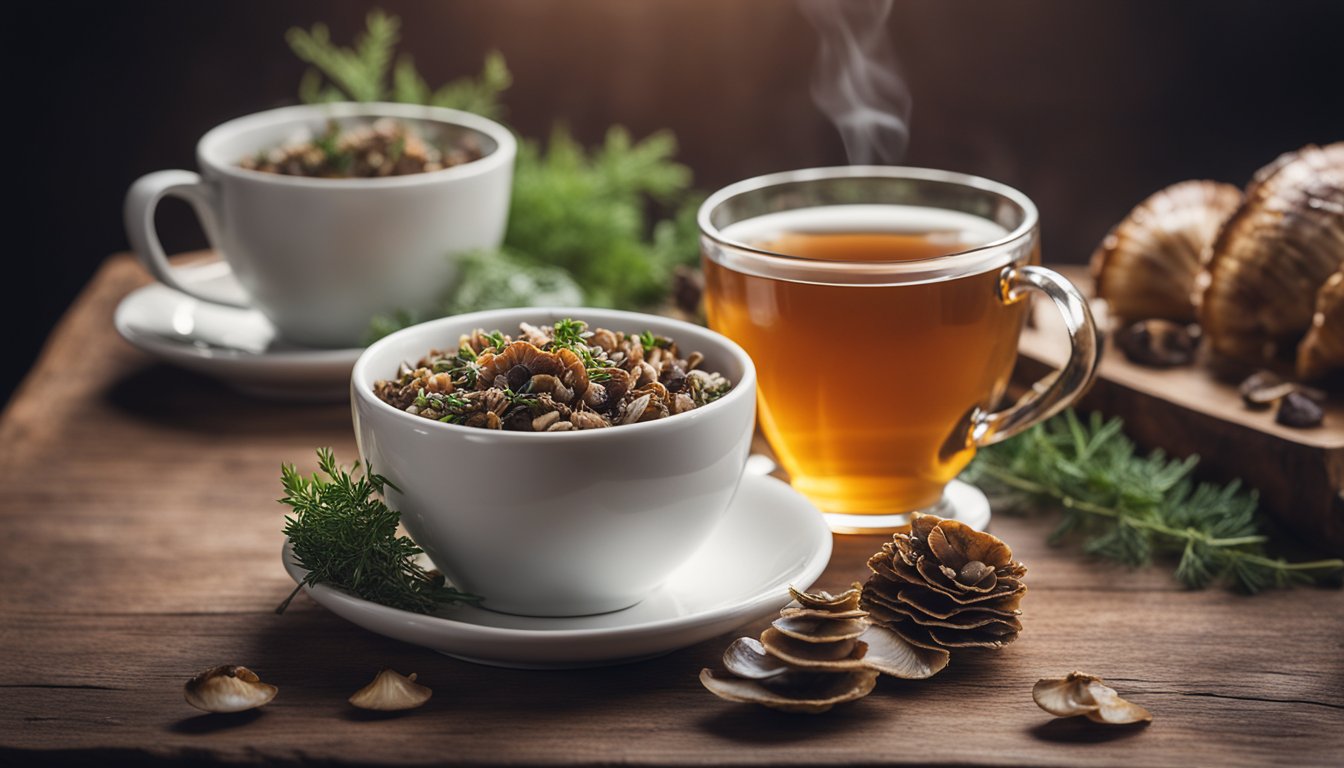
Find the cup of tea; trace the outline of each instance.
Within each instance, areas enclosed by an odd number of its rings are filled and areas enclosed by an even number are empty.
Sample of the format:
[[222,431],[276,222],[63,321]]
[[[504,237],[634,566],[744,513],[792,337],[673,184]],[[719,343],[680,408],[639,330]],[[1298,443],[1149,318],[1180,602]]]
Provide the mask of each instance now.
[[[1091,383],[1102,343],[1084,296],[1063,276],[1039,265],[1038,213],[1023,193],[996,182],[964,174],[917,168],[848,166],[779,173],[738,182],[710,195],[699,212],[709,325],[747,350],[758,371],[758,423],[795,487],[825,512],[834,530],[845,532],[885,531],[904,524],[913,510],[958,516],[945,491],[980,448],[1016,434],[1070,405]],[[1065,366],[1012,406],[995,410],[1007,387],[1032,293],[1046,295],[1064,316],[1073,348]]]
[[[507,221],[516,142],[511,132],[497,122],[456,110],[408,104],[336,103],[274,109],[231,120],[207,132],[197,144],[198,173],[182,170],[158,171],[137,179],[127,194],[124,211],[127,235],[141,262],[160,282],[203,301],[260,309],[284,340],[316,347],[355,346],[363,340],[375,315],[431,310],[456,275],[456,254],[500,245]],[[338,178],[265,172],[252,159],[308,142],[325,153],[331,125],[342,131],[362,128],[389,118],[425,144],[441,145],[445,159],[454,144],[469,144],[480,157],[436,170],[385,176]],[[193,206],[212,247],[227,261],[241,289],[235,293],[209,293],[176,277],[159,241],[153,220],[158,201],[170,196],[184,199]]]

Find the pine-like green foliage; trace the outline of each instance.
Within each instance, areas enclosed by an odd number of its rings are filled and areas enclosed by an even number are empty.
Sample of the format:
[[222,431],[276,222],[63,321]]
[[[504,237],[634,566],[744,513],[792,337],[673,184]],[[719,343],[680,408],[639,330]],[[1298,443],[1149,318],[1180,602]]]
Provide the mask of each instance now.
[[[667,298],[675,265],[694,262],[698,253],[695,213],[701,198],[690,193],[691,171],[674,159],[678,147],[672,133],[663,130],[636,142],[624,128],[610,127],[603,144],[589,152],[558,126],[545,143],[521,141],[515,170],[510,219],[498,268],[482,269],[479,253],[439,311],[449,313],[488,308],[504,293],[515,304],[544,304],[558,287],[553,268],[563,269],[581,287],[585,304],[635,309],[652,307]],[[496,118],[504,112],[500,97],[513,81],[501,54],[488,54],[480,77],[458,79],[433,91],[416,69],[410,56],[394,57],[401,21],[376,10],[367,17],[367,28],[350,49],[333,43],[326,25],[291,29],[286,37],[295,54],[312,65],[299,90],[304,102],[391,99],[395,101],[453,107]],[[522,264],[538,268],[535,293],[518,290],[503,291],[498,279],[503,268]],[[381,336],[410,321],[424,319],[405,314],[376,320],[372,333]],[[650,212],[669,211],[672,216],[651,221]]]
[[[622,127],[612,127],[602,146],[589,154],[562,127],[554,130],[545,147],[526,141],[520,148],[505,246],[522,259],[562,267],[575,277],[591,305],[638,308],[656,303],[667,294],[674,265],[695,259],[694,201],[685,201],[691,178],[689,169],[673,160],[677,143],[670,132],[658,132],[636,143]],[[647,217],[648,200],[682,206],[678,217],[651,225]]]
[[318,22],[310,30],[291,28],[286,35],[287,42],[298,57],[311,65],[300,83],[299,96],[306,104],[346,100],[361,101],[394,101],[460,109],[493,118],[501,117],[504,110],[499,97],[513,82],[502,55],[496,52],[487,54],[480,78],[461,78],[433,90],[417,71],[409,54],[399,57],[393,70],[392,62],[400,34],[400,19],[376,10],[367,15],[365,31],[350,49],[333,43],[327,26]]
[[1344,564],[1340,559],[1293,563],[1266,555],[1256,492],[1242,490],[1237,482],[1222,486],[1191,479],[1199,458],[1171,459],[1158,450],[1140,457],[1118,418],[1108,421],[1094,413],[1086,423],[1070,410],[1008,441],[981,451],[967,472],[967,478],[995,490],[1060,508],[1060,523],[1050,537],[1053,544],[1072,536],[1081,537],[1086,553],[1134,566],[1146,565],[1157,555],[1177,555],[1176,578],[1190,588],[1202,588],[1214,582],[1230,582],[1249,592],[1337,576]]
[[[282,483],[286,494],[279,500],[294,511],[286,517],[284,531],[299,565],[308,571],[302,584],[326,584],[352,593],[364,599],[408,611],[427,613],[441,606],[465,602],[477,602],[480,598],[446,586],[441,575],[424,570],[414,559],[423,551],[408,537],[398,534],[399,515],[378,498],[389,484],[382,476],[370,473],[357,476],[358,461],[349,470],[339,467],[330,448],[318,449],[320,473],[305,477],[291,465],[282,465]],[[276,611],[281,613],[289,603],[288,598]]]

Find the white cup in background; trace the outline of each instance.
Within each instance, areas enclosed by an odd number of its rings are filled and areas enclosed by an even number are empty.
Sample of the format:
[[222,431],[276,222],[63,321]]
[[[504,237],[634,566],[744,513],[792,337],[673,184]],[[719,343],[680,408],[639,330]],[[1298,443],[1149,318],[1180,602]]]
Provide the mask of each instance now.
[[[280,108],[231,120],[207,132],[196,145],[200,174],[183,170],[158,171],[139,178],[127,193],[124,212],[128,238],[141,261],[160,282],[204,301],[256,308],[271,320],[282,338],[300,344],[325,347],[355,346],[366,336],[372,316],[403,310],[430,310],[456,275],[456,254],[499,246],[507,221],[516,142],[508,128],[486,118],[455,110],[406,104],[337,103]],[[290,143],[298,136],[320,136],[330,119],[347,126],[384,117],[396,118],[430,138],[444,131],[475,133],[485,155],[478,160],[432,172],[377,178],[326,179],[264,173],[239,167],[241,159]],[[167,195],[183,198],[193,206],[211,245],[228,262],[243,291],[237,295],[207,294],[176,279],[157,236],[153,219],[158,201]]]

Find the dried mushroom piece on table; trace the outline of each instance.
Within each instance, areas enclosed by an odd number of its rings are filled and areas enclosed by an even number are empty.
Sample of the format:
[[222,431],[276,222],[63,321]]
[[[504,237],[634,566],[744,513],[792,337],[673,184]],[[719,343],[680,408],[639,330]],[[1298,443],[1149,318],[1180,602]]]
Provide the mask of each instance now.
[[869,611],[872,622],[890,629],[911,645],[925,649],[982,648],[998,649],[1015,640],[1021,629],[1019,605],[1027,589],[1022,581],[1026,567],[1012,560],[1012,552],[1004,542],[989,534],[975,530],[959,522],[913,512],[910,533],[898,533],[867,561],[873,574],[862,587],[862,606]]
[[399,711],[418,708],[428,701],[432,695],[432,690],[415,682],[417,676],[414,672],[408,676],[401,675],[393,670],[385,668],[381,670],[374,680],[352,695],[348,700],[350,704],[358,708],[375,711]]
[[1117,725],[1151,722],[1152,714],[1143,707],[1121,698],[1115,690],[1105,685],[1101,678],[1076,671],[1061,679],[1040,679],[1033,688],[1033,698],[1040,708],[1058,717],[1069,717],[1083,715],[1093,722]]
[[826,592],[808,593],[789,588],[794,600],[759,638],[740,637],[727,647],[722,660],[725,671],[702,669],[699,679],[707,689],[725,700],[757,704],[787,712],[822,713],[841,703],[861,698],[871,692],[880,673],[913,680],[931,677],[947,665],[947,653],[915,648],[881,627],[872,626],[860,604],[860,591],[856,583],[853,588],[836,596]]
[[1212,247],[1198,315],[1212,351],[1225,363],[1252,365],[1293,356],[1299,341],[1312,327],[1317,294],[1330,276],[1344,267],[1344,141],[1323,148],[1311,146],[1286,154],[1256,174],[1241,205],[1225,223]]
[[1205,251],[1216,235],[1219,227],[1241,201],[1241,191],[1232,185],[1210,181],[1185,181],[1158,191],[1137,206],[1107,234],[1092,256],[1091,267],[1098,297],[1106,299],[1111,316],[1126,322],[1159,319],[1185,324],[1196,319],[1196,282],[1204,264]]
[[210,713],[235,713],[257,708],[271,701],[279,691],[276,686],[261,682],[258,676],[248,668],[235,665],[219,665],[205,670],[190,679],[184,686],[185,700],[192,706]]

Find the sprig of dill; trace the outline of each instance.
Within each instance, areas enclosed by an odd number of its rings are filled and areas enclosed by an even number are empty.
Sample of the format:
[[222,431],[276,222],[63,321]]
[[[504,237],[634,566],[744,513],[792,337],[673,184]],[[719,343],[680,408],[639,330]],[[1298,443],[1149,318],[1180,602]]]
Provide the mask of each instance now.
[[352,593],[366,600],[404,610],[425,613],[449,604],[477,602],[482,598],[446,586],[443,576],[422,567],[415,558],[423,552],[408,536],[398,534],[400,515],[379,498],[387,487],[394,487],[384,477],[371,473],[359,473],[358,461],[348,469],[340,468],[330,447],[317,450],[320,473],[305,477],[291,464],[282,465],[282,482],[285,494],[279,501],[294,510],[285,519],[284,533],[290,543],[297,563],[308,571],[301,584],[275,610],[282,614],[302,586],[323,583]]
[[967,472],[967,478],[994,491],[1059,507],[1062,518],[1050,537],[1051,544],[1077,535],[1086,553],[1137,567],[1150,563],[1155,555],[1177,555],[1176,578],[1189,588],[1202,588],[1214,583],[1229,583],[1251,593],[1267,588],[1335,579],[1344,567],[1344,559],[1291,562],[1267,555],[1256,491],[1244,491],[1237,481],[1224,485],[1196,481],[1191,477],[1199,458],[1173,459],[1158,450],[1141,457],[1123,431],[1123,422],[1093,413],[1086,422],[1070,410],[1018,436],[981,451]]

